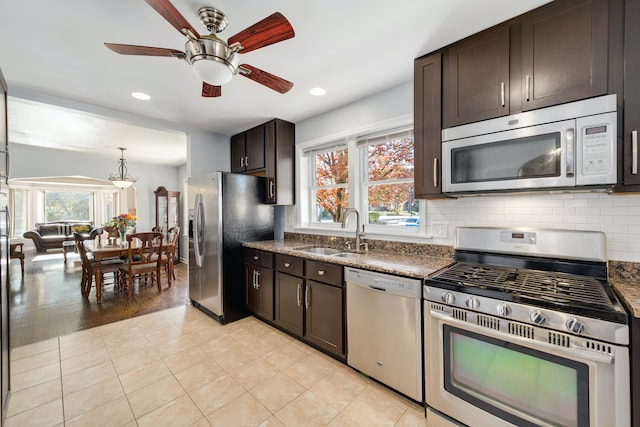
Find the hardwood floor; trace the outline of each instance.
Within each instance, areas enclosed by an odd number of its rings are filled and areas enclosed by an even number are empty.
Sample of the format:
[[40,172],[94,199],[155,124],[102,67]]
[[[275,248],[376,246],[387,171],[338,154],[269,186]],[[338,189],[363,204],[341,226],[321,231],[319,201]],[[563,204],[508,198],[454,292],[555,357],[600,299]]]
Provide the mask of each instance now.
[[10,286],[9,291],[11,342],[13,348],[82,330],[153,312],[188,304],[188,265],[180,263],[175,266],[176,280],[172,282],[172,287],[168,288],[166,277],[162,275],[162,292],[158,292],[156,287],[135,287],[133,301],[128,301],[126,292],[121,292],[112,285],[105,285],[101,304],[96,303],[95,287],[92,287],[89,298],[83,298],[80,291],[81,265],[78,255],[74,253],[68,253],[68,263],[64,264],[62,251],[49,250],[45,253],[26,252],[24,277],[21,276],[19,260],[12,260],[10,266]]

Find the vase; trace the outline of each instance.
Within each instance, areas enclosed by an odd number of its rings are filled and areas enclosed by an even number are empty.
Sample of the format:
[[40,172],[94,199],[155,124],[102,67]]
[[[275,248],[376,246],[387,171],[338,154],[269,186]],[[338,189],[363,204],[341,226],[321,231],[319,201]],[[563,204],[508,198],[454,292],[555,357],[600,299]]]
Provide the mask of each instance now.
[[126,242],[126,238],[127,228],[125,227],[121,227],[119,230],[121,244],[122,242],[123,244]]

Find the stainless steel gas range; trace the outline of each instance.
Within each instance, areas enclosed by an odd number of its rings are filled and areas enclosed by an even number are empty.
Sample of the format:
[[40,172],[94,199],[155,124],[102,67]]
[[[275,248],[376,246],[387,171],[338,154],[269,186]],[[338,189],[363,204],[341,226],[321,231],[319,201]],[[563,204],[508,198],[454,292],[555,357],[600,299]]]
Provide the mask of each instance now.
[[627,315],[607,282],[606,238],[604,233],[563,230],[481,228],[460,228],[456,230],[455,264],[428,279],[424,285],[425,343],[425,401],[428,406],[457,421],[470,426],[555,426],[600,427],[626,426],[630,424],[629,332]]

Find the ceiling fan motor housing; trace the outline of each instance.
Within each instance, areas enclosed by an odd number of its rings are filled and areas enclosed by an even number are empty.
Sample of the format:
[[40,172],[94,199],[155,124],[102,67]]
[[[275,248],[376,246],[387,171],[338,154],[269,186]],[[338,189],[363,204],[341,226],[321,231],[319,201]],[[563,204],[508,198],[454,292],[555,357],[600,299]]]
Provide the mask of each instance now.
[[192,65],[196,62],[202,60],[212,60],[225,65],[235,74],[238,67],[239,59],[236,53],[237,49],[229,47],[225,42],[214,35],[214,34],[201,36],[199,40],[188,40],[185,45],[186,60]]

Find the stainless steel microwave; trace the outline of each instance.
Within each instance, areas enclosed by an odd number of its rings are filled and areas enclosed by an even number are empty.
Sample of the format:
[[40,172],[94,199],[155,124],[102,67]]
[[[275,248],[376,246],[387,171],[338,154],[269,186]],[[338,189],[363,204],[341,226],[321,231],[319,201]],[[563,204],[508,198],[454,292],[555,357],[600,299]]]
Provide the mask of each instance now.
[[598,97],[460,126],[444,129],[442,133],[443,193],[474,194],[493,191],[566,190],[581,187],[596,189],[611,189],[617,180],[616,129],[616,94]]

